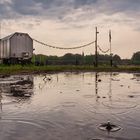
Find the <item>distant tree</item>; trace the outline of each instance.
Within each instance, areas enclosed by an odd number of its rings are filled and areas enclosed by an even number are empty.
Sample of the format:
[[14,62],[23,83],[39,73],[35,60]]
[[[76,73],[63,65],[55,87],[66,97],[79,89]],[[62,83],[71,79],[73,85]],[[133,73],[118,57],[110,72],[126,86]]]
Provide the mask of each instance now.
[[93,65],[95,62],[95,56],[93,55],[88,55],[84,56],[84,63],[89,65]]
[[121,57],[119,55],[115,54],[113,57],[113,60],[120,63],[121,61]]
[[[91,55],[77,54],[68,53],[62,56],[48,56],[40,54],[36,55],[34,53],[33,59],[32,57],[32,62],[36,64],[37,65],[84,65],[82,64],[89,65],[94,65],[95,63],[95,55]],[[98,53],[98,61],[100,65],[109,65],[110,63],[110,55],[104,55],[100,54],[100,56]],[[114,55],[113,58],[114,61],[117,65],[121,60],[120,56],[116,55]]]
[[132,63],[130,59],[122,59],[121,62],[122,65],[131,65]]
[[121,62],[121,57],[118,55],[116,54],[112,57],[113,61],[113,65],[121,64],[122,60]]
[[135,64],[140,64],[140,51],[135,53],[134,53],[131,59],[132,63]]
[[62,63],[68,65],[66,64],[76,65],[74,64],[78,63],[78,57],[77,59],[76,55],[69,53],[68,53],[63,56],[61,58]]

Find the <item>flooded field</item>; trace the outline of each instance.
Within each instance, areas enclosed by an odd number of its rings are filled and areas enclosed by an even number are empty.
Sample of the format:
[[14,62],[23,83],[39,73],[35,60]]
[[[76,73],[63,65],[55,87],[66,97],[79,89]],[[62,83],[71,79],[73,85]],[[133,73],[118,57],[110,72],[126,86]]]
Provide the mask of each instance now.
[[[88,73],[67,73],[36,75],[27,75],[1,76],[0,79],[0,140],[70,140],[140,140],[140,74],[118,73],[97,73],[92,72]],[[110,122],[116,126],[114,130],[118,127],[118,131],[106,131],[106,123]],[[105,125],[105,129],[101,127]]]

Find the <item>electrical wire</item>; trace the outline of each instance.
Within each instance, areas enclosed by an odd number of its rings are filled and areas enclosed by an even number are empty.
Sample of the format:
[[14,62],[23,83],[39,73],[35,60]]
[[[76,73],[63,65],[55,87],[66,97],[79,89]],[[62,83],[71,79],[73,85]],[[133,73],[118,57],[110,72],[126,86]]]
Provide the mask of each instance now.
[[110,49],[109,49],[105,51],[100,48],[100,46],[97,46],[102,53],[106,53],[109,52]]
[[96,42],[94,41],[93,41],[89,43],[79,46],[71,47],[66,48],[62,47],[55,46],[44,43],[35,39],[33,39],[34,41],[42,45],[50,47],[56,49],[66,49],[64,50],[73,49],[77,49],[81,48],[86,47]]

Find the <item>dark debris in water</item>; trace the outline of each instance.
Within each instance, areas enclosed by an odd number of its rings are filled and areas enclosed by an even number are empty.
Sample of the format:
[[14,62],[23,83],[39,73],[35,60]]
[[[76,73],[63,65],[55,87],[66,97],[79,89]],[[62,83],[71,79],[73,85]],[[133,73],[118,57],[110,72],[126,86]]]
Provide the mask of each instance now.
[[106,97],[105,96],[101,97],[105,99]]
[[29,80],[24,80],[16,82],[16,84],[20,85],[31,84],[32,86],[33,82]]
[[90,139],[93,140],[103,140],[101,139]]
[[46,74],[45,77],[42,79],[45,81],[51,81],[52,79],[53,78],[49,76],[49,78]]
[[111,123],[109,121],[106,123],[100,124],[99,127],[100,130],[110,132],[115,132],[120,130],[121,128],[121,127]]
[[13,89],[12,88],[11,94],[12,92],[12,96],[17,97],[31,97],[31,93],[27,93],[23,90],[15,89],[17,90]]
[[88,85],[92,85],[92,83],[87,83]]
[[134,98],[134,95],[128,95],[129,98]]
[[[7,79],[4,81],[5,83],[0,84],[2,85],[2,92],[7,93],[8,96],[20,97],[24,97],[28,98],[26,97],[31,97],[31,96],[33,93],[33,81],[32,77],[29,76],[25,77],[12,77],[9,79]],[[5,82],[6,80],[8,81],[6,82]],[[11,80],[13,81],[10,81]]]
[[11,76],[7,74],[6,74],[4,75],[0,75],[0,78],[6,78]]

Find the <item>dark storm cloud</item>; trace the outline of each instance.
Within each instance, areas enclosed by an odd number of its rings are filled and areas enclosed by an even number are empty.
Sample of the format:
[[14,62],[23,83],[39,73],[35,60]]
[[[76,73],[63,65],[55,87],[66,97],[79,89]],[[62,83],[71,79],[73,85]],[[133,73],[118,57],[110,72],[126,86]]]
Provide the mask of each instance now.
[[119,12],[119,13],[123,13],[128,14],[128,13],[137,14],[136,12],[140,11],[140,0],[105,0],[104,3],[104,7],[102,4],[101,8],[105,13],[108,12],[106,13],[111,13],[111,14]]
[[18,18],[21,16],[39,16],[48,19],[56,19],[61,20],[67,16],[68,15],[73,13],[78,9],[82,9],[85,14],[85,18],[87,18],[87,16],[86,12],[89,10],[93,10],[95,15],[98,14],[103,13],[101,14],[111,15],[115,13],[122,13],[128,16],[134,16],[134,17],[138,15],[140,11],[140,0],[11,0],[11,2],[5,1],[3,0],[3,2],[0,2],[0,18]]
[[76,5],[86,5],[93,4],[98,2],[98,0],[76,0],[74,1]]
[[12,12],[11,8],[9,7],[11,7],[10,3],[6,2],[2,2],[4,3],[0,2],[0,19],[5,18],[7,18],[9,15],[10,17],[10,15]]

